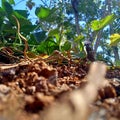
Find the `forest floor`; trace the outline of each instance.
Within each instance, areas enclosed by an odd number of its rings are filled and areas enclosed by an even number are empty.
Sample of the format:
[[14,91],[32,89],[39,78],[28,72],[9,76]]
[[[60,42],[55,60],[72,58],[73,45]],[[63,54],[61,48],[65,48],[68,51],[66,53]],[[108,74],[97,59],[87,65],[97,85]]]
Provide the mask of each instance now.
[[[23,61],[19,63],[11,64],[0,64],[0,120],[68,120],[98,120],[120,120],[120,68],[108,68],[105,78],[104,78],[107,82],[107,84],[97,89],[93,84],[93,87],[86,87],[89,83],[87,76],[89,71],[90,63],[89,61],[85,60],[78,59],[73,61],[61,60],[57,60],[57,58],[52,61],[52,59],[46,60],[37,59],[32,61]],[[100,74],[95,72],[94,74],[98,75]],[[93,96],[93,100],[91,96]]]

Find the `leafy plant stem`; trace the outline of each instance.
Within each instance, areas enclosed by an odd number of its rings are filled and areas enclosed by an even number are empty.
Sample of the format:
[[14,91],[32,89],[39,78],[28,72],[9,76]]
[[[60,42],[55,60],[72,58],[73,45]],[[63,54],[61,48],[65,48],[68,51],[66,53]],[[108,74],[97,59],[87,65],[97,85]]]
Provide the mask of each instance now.
[[59,41],[59,50],[62,51],[61,46],[62,39],[63,35],[63,31],[64,29],[62,24],[61,28]]
[[95,44],[96,42],[98,37],[99,31],[97,31],[95,37],[95,38],[92,43],[93,48],[94,50]]

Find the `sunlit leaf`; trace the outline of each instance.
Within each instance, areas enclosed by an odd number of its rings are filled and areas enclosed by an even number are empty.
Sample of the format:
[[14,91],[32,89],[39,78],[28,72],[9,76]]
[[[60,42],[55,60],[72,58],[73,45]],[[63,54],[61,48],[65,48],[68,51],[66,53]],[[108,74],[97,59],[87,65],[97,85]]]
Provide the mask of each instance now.
[[36,11],[35,12],[38,17],[42,19],[48,17],[50,13],[50,9],[49,8],[41,7],[40,8],[36,8]]
[[48,36],[53,36],[59,33],[59,29],[55,28],[57,29],[53,29],[49,32]]
[[91,22],[91,27],[94,31],[98,31],[102,29],[106,26],[113,22],[115,20],[116,16],[113,14],[111,15],[109,15],[104,18],[100,20],[95,20]]
[[79,48],[80,51],[84,51],[84,45],[81,41],[80,43]]
[[111,35],[110,38],[110,45],[112,46],[116,46],[120,41],[120,34],[116,34],[118,33]]

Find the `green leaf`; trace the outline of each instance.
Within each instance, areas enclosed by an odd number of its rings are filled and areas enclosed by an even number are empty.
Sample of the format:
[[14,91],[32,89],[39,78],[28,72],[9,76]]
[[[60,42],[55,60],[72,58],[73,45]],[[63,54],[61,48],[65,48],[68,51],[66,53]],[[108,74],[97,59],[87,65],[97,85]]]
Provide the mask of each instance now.
[[61,46],[62,51],[69,51],[70,50],[72,46],[70,41],[66,41],[63,46]]
[[46,46],[45,41],[43,41],[39,44],[41,45],[38,45],[36,49],[38,51],[36,52],[43,53],[47,53],[46,48]]
[[115,66],[120,68],[120,60],[116,60],[118,61],[115,61]]
[[23,17],[28,18],[29,15],[27,10],[13,10],[16,12],[23,16]]
[[114,33],[116,34],[111,35],[110,38],[110,46],[116,46],[120,41],[120,34]]
[[54,50],[58,50],[59,48],[59,47],[52,37],[48,37],[47,40],[41,42],[40,45],[35,49],[40,53],[51,54]]
[[75,36],[74,43],[75,41],[77,48],[81,51],[79,52],[84,51],[84,47],[83,43],[82,43],[85,38],[83,35],[78,35],[76,38]]
[[58,50],[59,48],[58,44],[56,43],[52,37],[50,37],[44,42],[46,42],[46,46],[47,54],[51,54],[54,50]]
[[57,28],[55,29],[50,30],[49,34],[47,35],[50,37],[56,37],[57,42],[58,41],[60,37],[59,33],[59,29]]
[[[23,26],[28,25],[32,25],[32,23],[25,17],[16,11],[13,12],[15,13],[13,13],[19,21],[19,22],[21,26],[21,30]],[[16,23],[16,22],[14,18],[12,16],[11,22],[17,24]],[[14,21],[15,22],[13,22],[13,21]]]
[[2,6],[3,8],[9,16],[13,13],[13,9],[11,5],[7,2],[4,0],[2,0]]
[[2,9],[4,6],[4,2],[5,4],[6,0],[1,0]]
[[3,24],[3,30],[4,32],[14,34],[16,31],[16,29],[13,29],[11,25],[9,24]]
[[10,4],[14,4],[15,6],[15,1],[13,0],[8,0]]
[[1,34],[3,23],[3,19],[0,18],[0,34]]
[[29,35],[31,31],[32,33],[36,27],[36,25],[31,25],[33,24],[29,25],[23,25],[21,28],[21,32],[22,30],[25,34]]
[[74,41],[77,42],[82,42],[83,41],[85,37],[82,35],[77,35],[79,36],[75,37]]
[[104,18],[100,20],[95,20],[91,22],[91,27],[94,31],[98,31],[102,29],[106,26],[114,21],[116,17],[113,13],[112,15],[109,15]]
[[4,17],[6,14],[4,10],[0,7],[0,18],[4,18]]
[[46,39],[47,35],[46,37],[46,31],[38,31],[40,32],[35,32],[34,35],[36,39],[37,42],[40,42]]
[[84,51],[84,46],[82,42],[80,42],[79,47],[80,52]]
[[50,30],[49,34],[47,35],[49,36],[53,36],[57,34],[59,34],[59,29],[57,28],[55,29]]
[[[17,10],[12,13],[19,19],[21,18],[21,19],[26,19],[27,20],[26,15],[24,15],[22,14],[23,12],[21,10],[20,11],[19,10],[18,11]],[[20,12],[21,11],[21,12]]]
[[36,8],[35,14],[40,18],[43,19],[48,17],[50,13],[50,9],[49,8],[41,7],[40,8]]
[[57,13],[55,12],[59,9],[54,7],[50,9],[49,8],[50,12],[49,15],[46,17],[41,19],[41,21],[45,21],[49,23],[53,23],[56,19],[57,24],[58,23],[61,21],[60,18],[61,16]]
[[29,35],[30,37],[28,41],[28,44],[37,45],[38,45],[38,43],[33,33],[32,33]]

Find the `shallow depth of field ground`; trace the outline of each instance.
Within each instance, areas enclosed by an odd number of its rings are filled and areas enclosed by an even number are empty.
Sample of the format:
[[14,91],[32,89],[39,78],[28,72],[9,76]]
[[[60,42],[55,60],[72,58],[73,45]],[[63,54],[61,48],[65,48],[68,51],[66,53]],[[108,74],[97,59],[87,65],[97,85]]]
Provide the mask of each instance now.
[[[77,94],[84,94],[84,89],[88,83],[88,79],[85,77],[87,76],[90,64],[87,60],[65,61],[51,61],[51,62],[39,60],[29,61],[22,62],[18,64],[6,65],[1,64],[0,67],[0,120],[58,120],[73,120],[71,119],[78,120],[79,118],[79,113],[85,112],[86,118],[83,119],[96,120],[120,120],[120,68],[108,69],[106,75],[106,80],[108,84],[98,89],[98,93],[94,101],[90,104],[87,107],[87,110],[84,110],[85,106],[81,103],[77,97]],[[90,90],[89,95],[84,97],[83,101],[87,101],[88,101],[89,97],[93,95],[94,91]],[[83,91],[78,93],[74,91]],[[65,118],[62,116],[65,112]],[[75,93],[76,96],[74,97]]]

